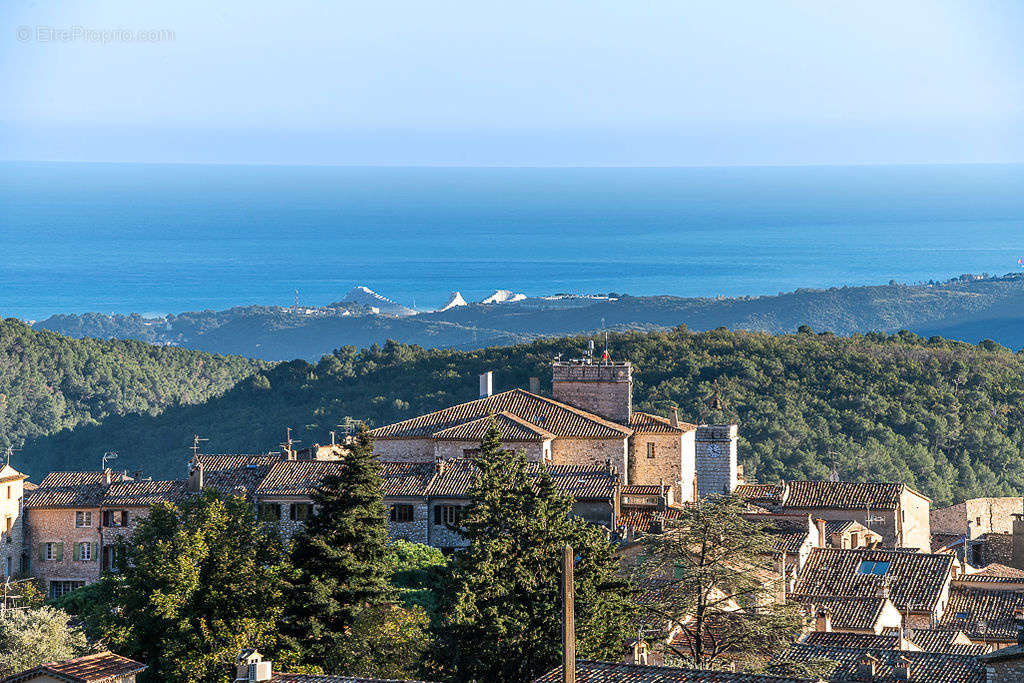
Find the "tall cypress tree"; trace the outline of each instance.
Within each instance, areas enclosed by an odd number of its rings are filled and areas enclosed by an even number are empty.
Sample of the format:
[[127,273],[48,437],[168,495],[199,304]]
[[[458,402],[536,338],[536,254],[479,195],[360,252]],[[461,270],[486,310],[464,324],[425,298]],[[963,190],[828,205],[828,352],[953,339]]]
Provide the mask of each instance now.
[[307,664],[332,669],[343,664],[346,649],[344,642],[360,611],[367,607],[389,604],[395,600],[389,580],[390,572],[387,523],[382,497],[379,465],[373,454],[372,440],[366,427],[362,424],[354,443],[343,456],[338,474],[326,477],[313,495],[315,509],[305,527],[293,540],[291,555],[294,572],[289,591],[289,613],[283,628],[288,643]]
[[561,551],[566,542],[573,544],[577,557],[575,566],[578,652],[584,657],[619,659],[631,609],[624,584],[616,577],[616,564],[610,545],[602,531],[571,515],[572,500],[558,493],[548,472],[501,448],[499,430],[493,423],[483,440],[477,459],[480,473],[471,491],[472,502],[462,520],[461,531],[471,544],[459,554],[445,600],[445,615],[438,634],[443,660],[457,681],[520,681],[533,679],[559,662],[561,619]]

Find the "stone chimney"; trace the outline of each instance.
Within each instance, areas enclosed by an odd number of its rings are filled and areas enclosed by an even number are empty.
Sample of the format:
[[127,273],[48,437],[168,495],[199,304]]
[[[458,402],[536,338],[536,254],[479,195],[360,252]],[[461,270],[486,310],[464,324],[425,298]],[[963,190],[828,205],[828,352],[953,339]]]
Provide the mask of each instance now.
[[911,661],[906,657],[901,655],[894,665],[892,670],[894,680],[899,681],[910,681]]
[[819,541],[819,547],[828,547],[830,539],[827,538],[826,529],[826,520],[820,518],[815,520]]
[[189,469],[188,478],[188,486],[189,490],[197,492],[202,491],[204,487],[204,468],[201,462],[196,460]]
[[632,648],[632,655],[630,663],[636,665],[648,666],[649,660],[649,650],[646,641],[641,639],[634,642]]
[[102,481],[105,486],[110,486],[112,479],[112,472],[110,468],[104,468],[102,475]]
[[485,398],[493,395],[493,371],[487,371],[479,375],[479,386],[480,398]]
[[556,361],[552,366],[553,379],[552,388],[552,396],[556,400],[623,425],[628,425],[631,419],[632,407],[632,367],[629,362],[615,363],[593,363],[588,360]]
[[827,609],[819,609],[816,615],[815,631],[823,632],[832,632],[832,627],[831,616]]
[[672,427],[679,427],[678,411],[678,407],[673,405],[670,409],[670,423]]
[[529,377],[529,392],[535,394],[540,394],[540,381],[539,377]]
[[857,661],[855,672],[856,680],[863,681],[873,681],[876,675],[878,660],[870,654],[867,654]]

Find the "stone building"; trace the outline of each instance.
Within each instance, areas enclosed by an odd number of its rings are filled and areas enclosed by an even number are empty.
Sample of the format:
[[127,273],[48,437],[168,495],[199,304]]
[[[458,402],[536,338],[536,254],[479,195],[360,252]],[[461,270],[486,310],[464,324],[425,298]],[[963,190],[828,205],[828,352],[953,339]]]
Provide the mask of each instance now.
[[987,533],[1012,534],[1014,515],[1024,513],[1024,497],[994,497],[969,499],[950,506],[930,510],[930,524],[932,533],[966,536],[970,539],[975,539]]
[[23,551],[23,500],[26,476],[6,463],[0,470],[0,580],[20,573],[24,570]]
[[731,492],[737,481],[737,433],[735,425],[701,427],[680,421],[674,408],[668,418],[632,409],[633,369],[631,363],[598,363],[580,360],[554,362],[551,398],[519,388],[493,394],[490,372],[481,381],[481,398],[372,430],[377,455],[382,461],[426,463],[473,455],[493,416],[503,434],[503,443],[510,449],[522,450],[530,460],[560,466],[614,467],[623,485],[669,485],[676,501],[692,501],[696,495]]
[[896,483],[813,481],[791,481],[780,484],[744,484],[736,488],[736,493],[752,504],[776,512],[801,512],[828,521],[848,520],[857,522],[882,537],[882,544],[889,547],[931,550],[930,516],[930,499],[902,484]]
[[115,547],[120,539],[129,536],[141,520],[148,516],[151,505],[157,502],[178,500],[186,492],[186,483],[181,481],[136,481],[126,475],[106,469],[102,472],[54,472],[47,475],[36,489],[26,495],[24,505],[23,546],[26,562],[25,572],[41,581],[49,597],[54,598],[99,579],[102,571],[115,567]]

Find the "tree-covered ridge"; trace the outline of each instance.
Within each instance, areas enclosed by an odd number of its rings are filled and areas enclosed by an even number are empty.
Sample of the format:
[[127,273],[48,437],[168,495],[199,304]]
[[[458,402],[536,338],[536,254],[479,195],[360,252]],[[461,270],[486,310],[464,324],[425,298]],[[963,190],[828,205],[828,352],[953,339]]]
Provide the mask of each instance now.
[[[972,496],[1020,495],[1024,490],[1024,358],[988,341],[976,346],[910,334],[837,336],[810,332],[779,336],[722,330],[694,334],[681,328],[667,332],[612,334],[609,340],[612,358],[636,364],[636,408],[664,413],[675,403],[684,419],[696,422],[737,421],[740,425],[740,456],[748,476],[763,481],[800,478],[826,479],[834,464],[843,480],[902,481],[932,497],[937,505]],[[430,350],[394,343],[368,349],[342,348],[313,364],[297,361],[268,367],[201,405],[172,405],[159,415],[116,414],[101,422],[29,441],[19,463],[34,477],[52,469],[92,468],[95,456],[111,449],[121,452],[120,466],[143,469],[154,477],[181,477],[193,433],[207,437],[209,452],[264,452],[282,441],[286,425],[303,444],[330,442],[329,432],[350,418],[380,425],[477,398],[477,374],[494,369],[497,390],[528,386],[529,376],[540,376],[542,387],[550,387],[550,362],[557,354],[578,355],[587,344],[580,336],[468,352]]]
[[155,415],[169,406],[201,403],[226,391],[243,378],[262,368],[268,367],[266,363],[238,357],[228,357],[170,347],[154,346],[134,341],[104,341],[93,339],[71,339],[52,332],[34,330],[16,319],[0,320],[0,450],[10,445],[19,446],[24,440],[87,424],[97,424],[111,416],[137,413]]

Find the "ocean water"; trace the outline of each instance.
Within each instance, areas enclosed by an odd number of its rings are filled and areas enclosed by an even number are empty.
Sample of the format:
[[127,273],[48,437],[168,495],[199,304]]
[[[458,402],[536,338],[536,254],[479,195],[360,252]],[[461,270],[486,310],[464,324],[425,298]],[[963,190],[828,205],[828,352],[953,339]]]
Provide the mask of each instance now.
[[302,305],[322,305],[340,299],[353,285],[363,284],[406,305],[427,309],[442,305],[451,290],[477,301],[500,287],[530,294],[615,292],[699,296],[772,294],[797,288],[937,280],[969,272],[1001,274],[1017,270],[1024,251],[1024,165],[965,166],[525,169],[513,168],[394,168],[4,163],[0,164],[0,315],[36,320],[59,312],[133,312],[157,314],[252,304],[292,304],[296,289]]

